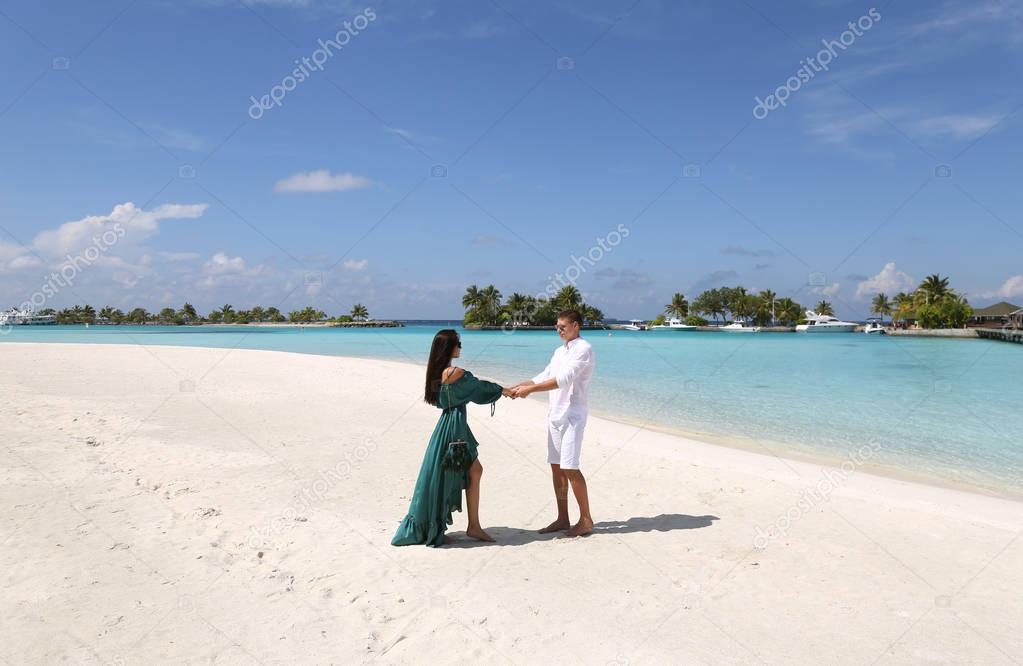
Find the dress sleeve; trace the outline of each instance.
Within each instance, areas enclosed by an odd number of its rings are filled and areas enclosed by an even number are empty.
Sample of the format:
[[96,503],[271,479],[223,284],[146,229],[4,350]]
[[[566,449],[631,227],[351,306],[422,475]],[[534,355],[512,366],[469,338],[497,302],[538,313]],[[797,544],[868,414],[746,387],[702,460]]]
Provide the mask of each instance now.
[[469,376],[464,380],[467,385],[466,388],[468,392],[467,401],[479,404],[490,404],[495,402],[502,397],[502,387],[495,383],[478,379],[473,376]]

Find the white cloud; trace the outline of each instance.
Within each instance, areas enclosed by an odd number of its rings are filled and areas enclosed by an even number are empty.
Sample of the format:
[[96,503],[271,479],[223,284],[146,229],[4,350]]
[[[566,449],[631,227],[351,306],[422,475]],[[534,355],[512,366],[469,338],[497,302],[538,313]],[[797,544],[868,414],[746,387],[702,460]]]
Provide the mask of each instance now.
[[0,241],[0,262],[8,261],[16,258],[24,254],[27,250],[22,246]]
[[197,252],[170,252],[162,251],[157,254],[168,261],[177,262],[186,261],[196,259],[202,256]]
[[895,262],[888,262],[878,274],[858,283],[856,293],[856,298],[861,298],[882,292],[891,295],[898,292],[912,290],[918,282],[904,272],[898,270]]
[[1019,298],[1023,297],[1023,275],[1017,275],[1008,278],[1001,286],[998,290],[981,295],[985,298],[991,298],[998,297],[1006,299],[1013,298]]
[[968,140],[984,135],[1001,121],[1002,116],[992,115],[951,114],[922,119],[917,124],[918,130],[923,134],[939,138],[950,138],[956,140]]
[[167,219],[194,219],[200,217],[206,210],[208,204],[166,204],[149,211],[136,207],[131,201],[115,206],[108,215],[91,216],[65,223],[53,230],[44,231],[38,234],[33,241],[33,248],[41,253],[56,255],[62,255],[75,252],[94,242],[93,237],[101,237],[108,231],[115,233],[118,224],[134,242],[140,241],[158,230],[158,222]]
[[365,259],[357,260],[348,259],[343,262],[343,269],[349,271],[361,271],[366,269],[369,264],[369,260],[364,258]]
[[368,178],[347,172],[334,174],[325,169],[308,172],[299,172],[277,182],[274,190],[278,192],[298,193],[344,191],[367,188],[373,186],[374,182]]
[[940,9],[941,13],[932,19],[914,24],[905,29],[905,34],[911,37],[926,35],[930,33],[944,31],[962,31],[966,28],[990,23],[1009,24],[1018,17],[1013,12],[1012,2],[1006,3],[1000,0],[987,2],[967,3],[962,7],[950,8],[946,6]]
[[14,271],[25,268],[36,268],[42,266],[44,262],[32,255],[23,255],[17,257],[10,261],[7,267],[10,270]]
[[235,274],[244,272],[246,267],[245,260],[241,257],[230,257],[223,252],[216,252],[203,266],[203,271],[209,275]]
[[810,288],[811,293],[822,295],[827,297],[831,297],[839,291],[841,283],[835,282],[829,285]]

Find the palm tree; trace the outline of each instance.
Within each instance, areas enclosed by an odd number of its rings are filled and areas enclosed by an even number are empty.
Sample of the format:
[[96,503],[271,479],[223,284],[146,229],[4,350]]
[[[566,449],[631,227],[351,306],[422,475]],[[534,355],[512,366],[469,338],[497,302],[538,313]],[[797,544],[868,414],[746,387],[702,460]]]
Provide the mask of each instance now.
[[599,324],[604,320],[604,315],[602,311],[595,307],[586,305],[583,305],[582,315],[585,322],[592,324]]
[[462,305],[466,312],[464,320],[465,323],[479,323],[483,300],[479,289],[474,283],[467,288],[462,300]]
[[135,308],[128,313],[127,320],[132,323],[140,325],[144,325],[150,318],[149,313],[143,308]]
[[352,307],[351,314],[352,318],[358,321],[362,321],[368,319],[369,315],[368,310],[364,305],[360,304],[356,304]]
[[510,321],[513,326],[520,325],[523,321],[527,319],[526,314],[526,309],[528,301],[528,297],[522,294],[515,292],[508,299],[504,307],[504,311],[508,314]]
[[802,307],[791,299],[787,297],[777,300],[776,309],[777,320],[785,326],[790,326],[794,325],[802,318],[803,314]]
[[893,315],[893,320],[896,318],[903,320],[908,319],[913,313],[915,304],[913,295],[903,292],[899,292],[894,298],[895,311]]
[[936,273],[925,278],[918,287],[917,291],[923,298],[924,303],[929,305],[941,302],[945,297],[954,293],[949,287],[949,277],[943,277]]
[[200,320],[200,317],[192,304],[185,302],[179,312],[180,316],[187,322],[189,323]]
[[561,288],[554,297],[554,301],[557,308],[561,310],[574,309],[579,309],[583,303],[582,296],[578,288],[570,284]]
[[735,319],[746,319],[752,315],[754,311],[752,300],[744,287],[736,287],[732,292],[728,306]]
[[220,318],[226,323],[232,323],[234,315],[234,311],[233,307],[229,304],[224,304],[220,309]]
[[270,307],[265,310],[265,315],[268,321],[275,322],[279,323],[285,321],[284,315],[280,312],[278,308],[274,307]]
[[685,319],[689,312],[689,304],[683,293],[675,293],[672,298],[670,303],[665,306],[665,313],[677,319]]
[[99,312],[99,317],[104,320],[108,322],[113,323],[114,313],[114,308],[111,306],[104,306]]
[[871,307],[873,312],[878,313],[882,318],[886,315],[892,315],[892,305],[887,296],[882,292],[877,294],[876,294],[872,301]]
[[693,311],[711,315],[716,323],[718,320],[718,315],[724,315],[727,306],[725,296],[721,289],[709,289],[700,294],[694,301],[691,308]]
[[834,312],[833,307],[831,303],[824,300],[822,300],[815,306],[815,310],[818,314],[823,315],[834,316]]
[[765,311],[769,310],[771,314],[771,323],[774,324],[776,320],[776,304],[777,294],[768,288],[760,292],[758,296],[759,302],[759,307]]
[[481,309],[485,324],[492,325],[496,324],[498,320],[498,314],[501,308],[501,293],[493,285],[489,285],[480,291]]

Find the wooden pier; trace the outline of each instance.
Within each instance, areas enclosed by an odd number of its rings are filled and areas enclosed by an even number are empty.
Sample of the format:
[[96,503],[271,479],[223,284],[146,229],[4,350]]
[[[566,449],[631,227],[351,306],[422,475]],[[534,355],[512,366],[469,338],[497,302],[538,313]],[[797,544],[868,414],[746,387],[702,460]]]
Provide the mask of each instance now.
[[976,328],[975,331],[980,338],[998,340],[1016,343],[1023,344],[1023,329],[988,329]]

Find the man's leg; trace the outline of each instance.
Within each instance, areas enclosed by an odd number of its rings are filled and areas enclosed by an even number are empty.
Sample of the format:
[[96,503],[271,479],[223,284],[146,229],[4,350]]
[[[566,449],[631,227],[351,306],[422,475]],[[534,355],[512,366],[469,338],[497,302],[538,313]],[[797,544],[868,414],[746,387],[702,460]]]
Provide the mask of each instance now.
[[557,509],[557,517],[555,521],[548,526],[538,531],[541,533],[546,533],[568,529],[570,525],[568,514],[568,487],[569,483],[565,473],[561,468],[559,464],[551,464],[553,485],[556,499]]
[[589,506],[587,485],[584,476],[580,470],[581,450],[586,423],[586,417],[579,418],[570,418],[561,441],[561,465],[562,471],[571,486],[580,511],[580,519],[567,533],[568,537],[583,536],[592,532],[593,524]]
[[589,508],[587,485],[581,470],[577,469],[568,469],[562,471],[563,474],[571,484],[573,492],[580,510],[580,518],[576,525],[567,531],[567,535],[572,537],[587,535],[593,531],[593,523]]
[[538,532],[543,533],[548,533],[567,529],[571,526],[568,515],[568,481],[560,466],[563,431],[548,422],[548,461],[551,466],[552,477],[557,507],[557,517],[555,521]]

